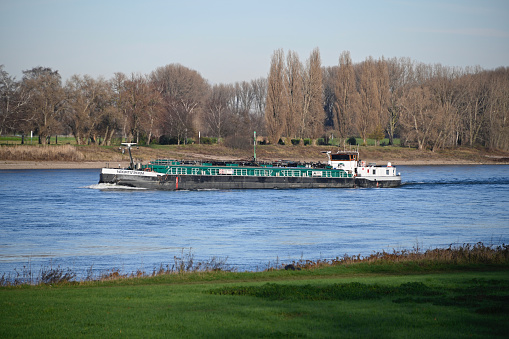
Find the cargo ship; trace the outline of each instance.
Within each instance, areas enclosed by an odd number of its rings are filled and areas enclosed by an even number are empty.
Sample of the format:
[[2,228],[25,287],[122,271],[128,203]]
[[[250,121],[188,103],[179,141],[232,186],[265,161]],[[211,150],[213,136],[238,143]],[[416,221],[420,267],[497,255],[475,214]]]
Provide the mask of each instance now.
[[130,164],[128,168],[101,168],[99,183],[104,183],[130,187],[160,190],[198,190],[267,189],[327,188],[374,188],[397,187],[401,185],[401,175],[396,172],[396,168],[389,163],[385,166],[378,166],[373,163],[367,164],[359,159],[359,151],[352,151],[324,152],[328,159],[327,163],[306,163],[282,160],[273,162],[258,162],[255,157],[248,161],[181,161],[170,159],[157,159],[146,164],[134,163],[131,150],[133,143],[122,143],[128,148],[130,159]]

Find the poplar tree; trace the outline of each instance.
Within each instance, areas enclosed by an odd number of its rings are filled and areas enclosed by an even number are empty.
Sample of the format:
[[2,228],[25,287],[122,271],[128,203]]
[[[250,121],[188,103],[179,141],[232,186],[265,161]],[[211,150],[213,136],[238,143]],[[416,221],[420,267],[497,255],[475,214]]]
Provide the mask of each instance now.
[[301,124],[301,134],[315,138],[320,137],[323,133],[323,129],[325,118],[325,113],[323,107],[323,91],[322,74],[320,53],[318,48],[315,48],[311,53],[307,63],[307,68],[304,77],[304,103],[303,114],[300,122]]
[[284,129],[288,107],[286,90],[284,82],[284,53],[282,49],[278,49],[274,53],[272,57],[270,70],[268,80],[267,97],[267,101],[265,109],[265,115],[267,134],[270,143],[276,144],[280,139]]
[[360,98],[360,105],[355,118],[355,125],[360,136],[363,140],[364,144],[366,144],[368,134],[375,130],[379,121],[380,103],[378,96],[378,89],[376,77],[377,77],[377,71],[376,64],[372,57],[368,57],[360,66],[360,70],[358,86],[358,90]]
[[336,99],[334,107],[334,114],[333,119],[334,127],[339,133],[341,138],[346,138],[351,133],[354,114],[359,101],[359,97],[356,88],[356,82],[355,73],[349,51],[343,51],[339,58],[339,66],[335,83],[335,95]]
[[302,76],[303,68],[297,53],[290,50],[287,55],[287,65],[285,75],[286,85],[288,96],[288,109],[284,133],[286,137],[293,138],[297,137],[299,130],[299,122],[302,115],[303,105],[303,81]]

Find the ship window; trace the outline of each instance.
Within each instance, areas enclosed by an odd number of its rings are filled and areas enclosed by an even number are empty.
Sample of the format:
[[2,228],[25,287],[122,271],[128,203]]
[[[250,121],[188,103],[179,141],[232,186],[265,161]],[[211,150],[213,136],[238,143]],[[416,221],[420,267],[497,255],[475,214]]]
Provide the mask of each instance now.
[[373,175],[376,175],[376,171],[377,170],[373,169]]
[[389,170],[386,170],[386,175],[389,175]]
[[350,159],[349,155],[347,154],[331,154],[331,160],[334,161],[349,161]]

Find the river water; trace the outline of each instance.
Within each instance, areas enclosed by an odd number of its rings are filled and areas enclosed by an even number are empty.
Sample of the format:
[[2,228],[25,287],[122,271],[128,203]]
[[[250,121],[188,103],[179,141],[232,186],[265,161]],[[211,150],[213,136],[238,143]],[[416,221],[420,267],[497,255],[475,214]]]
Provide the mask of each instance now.
[[0,170],[0,277],[30,266],[32,271],[44,267],[68,268],[82,276],[88,269],[98,273],[113,270],[129,273],[140,270],[150,273],[154,269],[174,263],[174,258],[191,253],[195,261],[207,261],[214,257],[223,260],[237,270],[261,270],[270,266],[302,259],[307,260],[328,259],[350,255],[368,255],[378,251],[425,249],[483,242],[487,245],[509,244],[509,165],[476,165],[472,166],[399,166],[404,186],[392,189],[312,189],[278,190],[182,191],[173,192],[126,189],[117,189],[97,184],[100,170]]

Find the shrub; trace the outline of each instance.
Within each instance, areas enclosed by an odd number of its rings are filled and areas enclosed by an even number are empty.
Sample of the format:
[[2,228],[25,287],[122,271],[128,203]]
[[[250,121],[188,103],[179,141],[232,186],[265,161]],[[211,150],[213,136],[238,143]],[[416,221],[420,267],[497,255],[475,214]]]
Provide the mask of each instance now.
[[299,145],[301,141],[301,139],[291,139],[292,146],[293,145]]
[[311,145],[312,141],[313,140],[309,138],[305,138],[304,140],[303,138],[304,144],[305,146],[310,145]]
[[159,144],[162,145],[169,145],[170,143],[170,137],[166,135],[161,135],[159,139]]
[[348,144],[351,145],[357,145],[357,141],[355,137],[351,136],[353,137],[350,137],[347,141]]
[[55,268],[43,269],[41,273],[41,284],[56,284],[68,282],[75,278],[76,274],[69,269],[64,270],[59,267]]
[[321,138],[317,139],[318,146],[319,145],[328,145],[328,143],[325,138]]
[[[163,145],[175,145],[179,144],[179,140],[181,145],[182,144],[191,144],[195,143],[194,139],[193,138],[189,138],[185,139],[186,138],[180,138],[180,140],[177,137],[173,136],[163,135],[159,137],[159,139],[158,144]],[[203,141],[205,139],[210,139],[208,138],[201,138],[201,142],[204,143],[208,143]],[[211,139],[218,140],[214,138],[213,138],[209,138]]]
[[202,137],[200,143],[203,144],[216,144],[217,142],[217,138],[211,137]]

